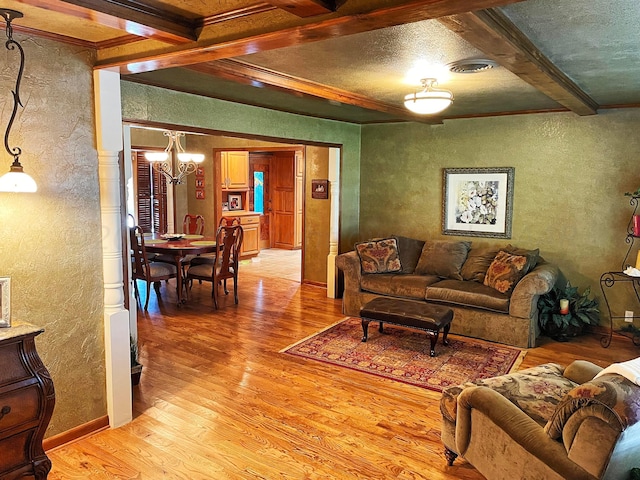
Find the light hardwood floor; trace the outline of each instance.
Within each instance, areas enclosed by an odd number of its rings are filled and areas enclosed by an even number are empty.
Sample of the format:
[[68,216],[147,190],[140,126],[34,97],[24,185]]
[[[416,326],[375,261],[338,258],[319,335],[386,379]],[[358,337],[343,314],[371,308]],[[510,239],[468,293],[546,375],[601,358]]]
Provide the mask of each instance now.
[[[195,284],[189,303],[181,309],[175,308],[175,291],[162,285],[162,300],[158,302],[152,290],[148,314],[141,313],[139,323],[141,360],[144,365],[141,383],[134,390],[134,421],[124,427],[104,431],[48,453],[54,465],[48,479],[384,479],[482,479],[473,467],[458,458],[453,467],[446,466],[439,437],[440,428],[439,393],[357,372],[278,353],[283,348],[342,318],[340,300],[327,299],[325,289],[276,278],[266,278],[241,268],[239,284],[239,305],[234,305],[232,295],[222,298],[220,311],[213,310],[209,284]],[[609,350],[600,347],[597,336],[584,336],[565,344],[543,339],[540,347],[528,351],[521,369],[552,360],[564,364],[584,357],[602,365],[639,356],[639,351],[627,338],[615,338]]]

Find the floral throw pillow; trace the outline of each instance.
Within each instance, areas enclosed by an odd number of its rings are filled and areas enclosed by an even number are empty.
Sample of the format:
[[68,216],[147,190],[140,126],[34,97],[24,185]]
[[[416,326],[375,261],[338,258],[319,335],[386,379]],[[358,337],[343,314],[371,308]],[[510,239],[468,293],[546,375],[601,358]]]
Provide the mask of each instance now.
[[510,294],[520,279],[528,272],[529,266],[529,260],[527,256],[515,255],[501,250],[496,256],[488,269],[484,279],[484,285],[488,286],[504,294]]
[[399,272],[402,268],[398,253],[397,238],[383,238],[355,244],[355,249],[359,255],[362,273],[368,274]]

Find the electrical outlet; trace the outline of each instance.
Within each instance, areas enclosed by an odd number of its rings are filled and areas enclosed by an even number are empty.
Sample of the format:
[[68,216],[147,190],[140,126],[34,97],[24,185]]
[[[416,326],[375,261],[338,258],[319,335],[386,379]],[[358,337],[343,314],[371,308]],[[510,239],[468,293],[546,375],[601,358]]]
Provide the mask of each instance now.
[[625,311],[625,322],[630,323],[634,322],[633,321],[634,313],[633,311],[627,311],[629,310]]

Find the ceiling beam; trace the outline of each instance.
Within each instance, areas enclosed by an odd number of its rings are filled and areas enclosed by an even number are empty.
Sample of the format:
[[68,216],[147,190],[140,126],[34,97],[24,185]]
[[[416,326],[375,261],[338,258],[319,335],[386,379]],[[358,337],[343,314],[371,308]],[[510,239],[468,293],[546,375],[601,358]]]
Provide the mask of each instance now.
[[282,9],[302,18],[320,15],[330,13],[336,10],[336,6],[335,1],[331,0],[267,0],[267,3]]
[[304,97],[318,98],[389,114],[404,120],[430,124],[442,124],[442,118],[438,116],[425,116],[413,114],[405,109],[350,92],[292,76],[244,62],[226,59],[194,65],[187,68],[194,71],[243,84],[255,86],[259,84],[264,84],[275,90]]
[[199,63],[307,43],[409,23],[461,13],[474,9],[486,8],[515,3],[523,0],[413,0],[400,5],[381,8],[373,11],[334,17],[305,25],[220,42],[215,39],[206,42],[170,48],[158,54],[137,53],[120,57],[103,59],[97,63],[96,68],[104,68],[119,67],[122,74],[138,73],[166,68],[186,66]]
[[142,37],[151,38],[171,44],[181,44],[190,43],[197,40],[196,21],[188,19],[171,11],[157,8],[135,0],[21,0],[22,3],[82,19]]
[[579,115],[592,115],[597,113],[598,104],[554,64],[500,11],[494,8],[480,11],[463,13],[439,19],[441,23],[504,67],[558,103]]

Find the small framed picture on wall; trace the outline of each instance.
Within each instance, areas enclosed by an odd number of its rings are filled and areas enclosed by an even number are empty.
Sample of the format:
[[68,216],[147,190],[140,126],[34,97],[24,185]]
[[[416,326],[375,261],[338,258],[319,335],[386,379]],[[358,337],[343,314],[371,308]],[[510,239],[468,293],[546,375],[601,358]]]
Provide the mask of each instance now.
[[203,189],[196,189],[195,193],[196,199],[205,199],[205,190]]
[[203,178],[204,176],[204,168],[202,167],[198,167],[197,166],[195,174],[197,178]]
[[196,178],[195,180],[195,184],[196,188],[204,188],[204,178]]

